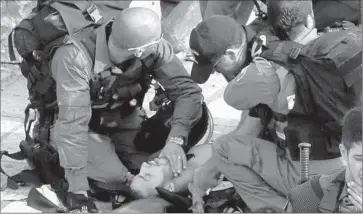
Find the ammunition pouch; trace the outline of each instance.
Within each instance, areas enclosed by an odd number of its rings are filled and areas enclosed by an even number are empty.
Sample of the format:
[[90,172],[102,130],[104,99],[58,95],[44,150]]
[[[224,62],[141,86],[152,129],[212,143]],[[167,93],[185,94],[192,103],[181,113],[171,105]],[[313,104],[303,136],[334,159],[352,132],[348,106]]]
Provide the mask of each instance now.
[[160,111],[158,110],[164,111],[171,102],[171,101],[166,92],[158,82],[154,82],[156,83],[153,83],[155,90],[155,95],[152,101],[150,101],[149,106],[150,110],[153,111]]
[[112,74],[111,71],[103,71],[94,77],[91,81],[91,91],[92,109],[101,109],[105,108],[114,109],[120,107],[125,103],[130,101],[133,99],[137,99],[137,105],[142,105],[143,98],[148,88],[146,90],[138,79],[128,79],[116,74]]

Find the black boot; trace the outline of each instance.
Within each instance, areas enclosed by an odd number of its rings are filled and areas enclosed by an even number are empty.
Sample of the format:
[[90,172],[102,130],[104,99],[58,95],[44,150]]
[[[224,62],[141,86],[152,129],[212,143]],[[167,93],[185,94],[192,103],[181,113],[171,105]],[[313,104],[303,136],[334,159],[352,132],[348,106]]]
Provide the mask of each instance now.
[[65,199],[65,203],[64,204],[68,211],[69,212],[74,212],[93,213],[98,213],[98,210],[93,200],[94,199],[89,198],[82,194],[67,193],[67,195]]

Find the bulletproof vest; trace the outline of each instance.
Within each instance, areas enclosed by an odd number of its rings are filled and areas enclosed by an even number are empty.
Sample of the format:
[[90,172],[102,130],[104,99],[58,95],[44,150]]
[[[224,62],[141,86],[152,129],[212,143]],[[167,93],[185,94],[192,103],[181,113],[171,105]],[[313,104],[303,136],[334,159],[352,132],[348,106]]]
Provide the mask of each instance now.
[[[117,129],[117,127],[100,128],[101,118],[107,111],[112,113],[112,119],[129,115],[138,106],[142,105],[145,94],[149,87],[151,71],[150,70],[153,63],[152,55],[149,57],[142,61],[136,58],[131,59],[116,67],[113,65],[105,66],[107,69],[101,70],[94,69],[94,75],[90,82],[90,91],[93,111],[90,126],[95,132],[104,133],[113,130],[113,128]],[[91,58],[93,63],[95,63],[96,52],[96,44],[97,32],[94,30],[84,30],[68,38],[68,42],[72,43],[85,52]],[[134,99],[136,100],[136,106],[131,106],[130,101]],[[95,64],[92,65],[93,68]]]
[[356,104],[357,96],[348,88],[361,79],[361,53],[361,31],[357,29],[328,33],[304,46],[300,44],[290,41],[276,41],[268,44],[267,49],[262,53],[262,57],[280,64],[286,68],[294,75],[296,83],[295,103],[293,108],[287,116],[288,124],[284,131],[286,136],[286,142],[292,155],[293,160],[298,160],[299,154],[298,144],[302,142],[308,142],[312,144],[311,159],[328,159],[336,157],[340,155],[338,150],[332,151],[328,151],[330,147],[337,148],[341,137],[341,120],[345,112]]

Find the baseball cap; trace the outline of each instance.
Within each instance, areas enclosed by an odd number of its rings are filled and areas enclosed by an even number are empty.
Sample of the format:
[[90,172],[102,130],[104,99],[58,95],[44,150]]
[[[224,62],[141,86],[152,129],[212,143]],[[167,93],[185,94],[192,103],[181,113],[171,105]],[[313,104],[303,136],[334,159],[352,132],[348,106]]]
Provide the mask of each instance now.
[[229,45],[233,43],[238,24],[235,20],[227,16],[215,15],[205,20],[200,23],[191,31],[189,43],[191,49],[193,53],[194,57],[196,61],[193,65],[191,73],[191,77],[195,82],[200,84],[205,83],[208,79],[213,70],[213,64],[212,60],[217,58],[223,55]]
[[[191,78],[197,83],[201,84],[206,82],[211,74],[213,70],[213,64],[216,63],[211,61],[217,59],[223,55],[229,45],[234,44],[236,32],[239,24],[233,19],[227,16],[219,15],[215,15],[199,23],[191,32],[189,44],[192,51],[195,59],[198,63],[194,63],[191,73]],[[242,26],[246,33],[246,39],[248,43],[252,42],[257,33],[256,32],[257,27]],[[260,24],[256,25],[260,27]]]

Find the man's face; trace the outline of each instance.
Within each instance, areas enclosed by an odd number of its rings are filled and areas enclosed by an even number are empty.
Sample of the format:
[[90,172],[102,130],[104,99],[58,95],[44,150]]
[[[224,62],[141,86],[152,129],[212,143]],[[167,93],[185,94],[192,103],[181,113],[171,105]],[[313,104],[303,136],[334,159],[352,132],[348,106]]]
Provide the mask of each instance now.
[[137,175],[135,177],[131,184],[131,189],[136,192],[137,192],[144,198],[153,195],[157,195],[156,187],[160,186],[166,182],[172,180],[173,176],[172,170],[168,160],[164,158],[158,158],[151,161],[143,163],[140,170],[140,173]]
[[362,186],[362,178],[363,180],[362,173],[362,142],[357,142],[359,143],[353,143],[352,146],[349,151],[346,150],[343,144],[340,145],[340,150],[342,155],[342,159],[346,167],[347,173],[347,182],[349,182],[353,181],[358,184]]
[[218,59],[215,62],[214,68],[216,72],[220,73],[224,76],[225,76],[227,80],[231,80],[237,75],[240,70],[241,66],[245,63],[245,53],[242,52],[242,48],[238,49],[227,49],[225,53]]

